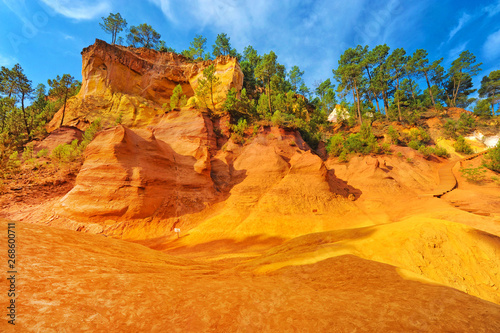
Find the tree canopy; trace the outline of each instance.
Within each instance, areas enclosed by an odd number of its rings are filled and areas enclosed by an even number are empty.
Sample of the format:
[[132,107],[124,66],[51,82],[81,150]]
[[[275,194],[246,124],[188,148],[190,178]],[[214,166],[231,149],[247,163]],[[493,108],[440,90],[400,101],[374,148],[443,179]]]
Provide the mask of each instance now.
[[51,88],[49,91],[49,95],[59,99],[63,100],[64,105],[63,107],[63,111],[61,119],[60,126],[64,126],[63,125],[65,114],[66,105],[68,97],[72,95],[77,90],[79,86],[79,82],[75,80],[72,76],[68,74],[64,74],[61,78],[58,74],[55,80],[48,79],[48,83]]
[[153,29],[149,24],[144,23],[137,26],[131,26],[129,33],[127,35],[127,41],[129,45],[137,48],[138,47],[152,48],[152,49],[156,48],[160,40],[161,35]]
[[112,42],[113,46],[116,43],[117,39],[117,35],[126,28],[127,24],[126,20],[121,17],[120,13],[115,13],[117,14],[110,13],[108,17],[102,17],[103,22],[99,24],[103,30],[107,33],[112,35]]

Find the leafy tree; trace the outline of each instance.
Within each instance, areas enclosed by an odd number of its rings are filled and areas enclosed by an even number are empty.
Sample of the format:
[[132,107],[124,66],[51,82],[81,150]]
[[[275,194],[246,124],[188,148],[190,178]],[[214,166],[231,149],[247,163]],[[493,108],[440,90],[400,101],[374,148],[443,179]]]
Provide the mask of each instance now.
[[481,82],[481,87],[478,92],[481,98],[487,98],[491,106],[491,110],[493,115],[495,114],[495,110],[494,106],[500,101],[500,70],[490,72],[489,76],[484,76]]
[[135,48],[142,47],[154,49],[156,48],[159,42],[161,35],[153,29],[150,25],[144,23],[137,26],[131,26],[129,33],[127,36],[127,41],[129,45],[135,47]]
[[386,64],[386,60],[390,49],[386,44],[377,46],[366,56],[370,58],[370,62],[374,63],[373,71],[370,80],[370,88],[375,96],[376,97],[377,105],[378,107],[378,99],[381,97],[383,101],[386,117],[389,117],[389,87],[391,83],[391,79],[388,68]]
[[335,85],[332,84],[329,78],[318,85],[315,92],[319,98],[319,101],[317,107],[319,110],[325,114],[329,114],[334,108],[336,104],[336,98],[334,90]]
[[255,110],[255,105],[254,101],[249,99],[247,95],[246,90],[243,88],[240,95],[240,98],[237,97],[237,92],[235,88],[231,88],[229,91],[223,107],[224,111],[228,112],[234,119],[246,118],[248,119],[256,117]]
[[305,83],[302,83],[298,91],[299,93],[307,98],[309,98],[310,92],[309,88],[307,87]]
[[292,88],[293,91],[296,92],[298,91],[299,87],[303,84],[302,77],[304,75],[304,71],[303,70],[302,72],[298,66],[293,66],[288,75]]
[[116,42],[117,40],[117,36],[125,27],[126,29],[127,24],[126,20],[121,17],[120,13],[113,14],[111,12],[107,18],[103,17],[102,18],[103,22],[99,24],[103,30],[107,33],[112,35],[112,42],[113,46]]
[[473,85],[472,78],[469,74],[464,74],[462,80],[461,84],[459,85],[458,89],[459,90],[455,89],[455,84],[453,80],[448,80],[446,88],[446,96],[454,96],[452,100],[450,100],[450,105],[458,107],[465,108],[475,100],[474,98],[468,98],[468,96],[476,91],[476,89],[472,89]]
[[259,62],[260,62],[261,58],[258,54],[256,50],[250,45],[246,47],[245,48],[243,54],[243,61],[248,61],[252,68],[255,68]]
[[58,74],[55,80],[48,79],[48,83],[51,88],[49,91],[49,95],[57,98],[62,100],[64,104],[63,105],[63,114],[62,114],[60,126],[64,126],[63,125],[65,114],[67,99],[77,91],[79,87],[79,82],[72,77],[72,76],[68,74],[64,74],[61,78]]
[[160,40],[156,46],[156,50],[162,52],[167,52],[176,53],[175,49],[172,48],[167,46],[165,42],[166,41]]
[[394,98],[396,102],[398,110],[398,117],[400,122],[402,122],[401,103],[401,98],[404,94],[400,90],[400,84],[402,79],[405,74],[406,69],[406,65],[409,57],[405,56],[406,52],[403,48],[398,48],[393,51],[387,58],[387,67],[394,84],[395,91]]
[[[472,83],[472,77],[478,74],[481,70],[479,66],[483,64],[481,63],[474,65],[476,58],[470,51],[466,50],[467,51],[462,52],[458,58],[452,62],[452,64],[448,74],[449,78],[448,90],[451,90],[451,106],[457,106],[457,98],[462,95],[467,93],[467,89],[463,89],[461,86],[465,83],[470,82]],[[472,87],[472,84],[469,85]]]
[[186,95],[184,94],[183,93],[182,86],[179,84],[174,88],[173,93],[170,99],[170,108],[171,110],[178,107],[182,107],[186,105],[187,101]]
[[219,102],[215,100],[215,94],[220,83],[220,79],[215,74],[216,70],[215,66],[216,65],[212,64],[203,70],[203,78],[198,80],[198,86],[196,92],[197,96],[207,105],[206,101],[209,99],[212,105],[212,111],[216,112],[216,104]]
[[10,97],[4,97],[0,98],[0,133],[3,133],[7,128],[9,114],[14,107],[15,105],[15,99]]
[[213,51],[212,53],[214,57],[216,57],[222,55],[229,55],[234,57],[241,58],[241,55],[238,55],[235,49],[232,48],[230,42],[230,38],[224,33],[222,33],[217,36],[214,46],[213,44]]
[[[185,50],[181,53],[188,58],[193,59],[199,59],[199,58],[203,59],[204,57],[205,50],[206,44],[207,39],[205,38],[201,35],[196,35],[192,42],[191,41],[190,46],[188,50]],[[205,54],[205,58],[209,58],[209,54]]]
[[448,92],[448,85],[449,81],[447,80],[448,76],[448,75],[445,70],[441,65],[437,65],[432,74],[431,81],[434,82],[437,88],[438,92],[438,97],[441,101],[446,102],[447,106],[451,105],[452,98],[450,94]]
[[21,67],[17,63],[12,70],[3,66],[1,67],[0,76],[0,92],[10,98],[14,94],[16,85],[15,80],[15,75],[14,70],[17,66]]
[[368,82],[369,86],[368,89],[371,93],[376,103],[377,109],[380,114],[381,112],[379,102],[380,95],[384,90],[384,85],[378,80],[382,77],[376,75],[382,70],[382,66],[385,62],[389,51],[389,47],[385,44],[376,46],[375,48],[368,52],[366,47],[365,55],[362,62],[362,66],[366,72],[368,77]]
[[16,98],[16,102],[21,103],[22,118],[23,120],[25,129],[29,139],[31,139],[31,127],[28,121],[29,116],[26,110],[25,104],[26,100],[31,98],[33,91],[31,84],[31,82],[28,78],[23,72],[23,70],[19,64],[15,64],[10,73],[12,82],[10,83],[11,91],[9,91],[9,98],[12,93]]
[[362,125],[361,102],[361,90],[363,83],[363,78],[362,73],[363,69],[362,58],[367,49],[359,45],[355,49],[349,48],[342,54],[338,64],[337,70],[333,70],[334,75],[339,84],[339,91],[346,91],[351,90],[353,95],[353,99],[357,104],[357,112],[360,125]]
[[272,112],[271,103],[271,80],[277,72],[277,58],[276,54],[271,50],[270,53],[263,56],[258,63],[255,68],[255,77],[263,82],[264,82],[267,91],[268,99],[269,112],[273,113]]
[[416,75],[425,77],[428,88],[428,92],[430,96],[433,106],[436,107],[436,104],[432,89],[431,88],[430,81],[436,69],[440,64],[442,62],[443,58],[435,61],[431,64],[429,64],[429,60],[427,58],[428,54],[426,50],[422,49],[417,49],[413,55],[410,61],[414,67],[416,72],[419,73]]
[[482,99],[478,101],[477,102],[474,108],[474,114],[481,117],[488,117],[492,116],[492,111],[491,104],[488,99]]

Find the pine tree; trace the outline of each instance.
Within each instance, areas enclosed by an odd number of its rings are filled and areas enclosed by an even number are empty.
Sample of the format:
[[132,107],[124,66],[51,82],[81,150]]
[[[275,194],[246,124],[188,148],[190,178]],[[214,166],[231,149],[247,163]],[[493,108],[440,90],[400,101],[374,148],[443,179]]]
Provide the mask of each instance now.
[[480,66],[483,64],[481,63],[473,65],[476,61],[476,57],[469,51],[467,50],[462,52],[458,58],[453,61],[448,75],[449,79],[449,83],[448,86],[452,88],[451,91],[451,102],[452,106],[457,106],[457,98],[459,97],[460,93],[466,91],[460,86],[466,82],[474,76],[476,76],[481,69]]
[[144,23],[137,26],[132,26],[128,35],[127,33],[127,42],[132,46],[136,48],[141,47],[155,49],[160,40],[161,35],[153,29],[150,25]]
[[207,106],[207,99],[209,99],[212,105],[212,111],[215,112],[216,110],[216,105],[218,102],[215,97],[216,92],[220,84],[220,79],[216,75],[216,69],[214,64],[212,64],[203,70],[203,78],[198,80],[198,86],[196,90],[196,94]]
[[220,33],[222,34],[218,34],[214,45],[213,46],[213,51],[212,53],[215,58],[218,56],[223,55],[227,55],[236,56],[236,50],[232,48],[231,47],[230,42],[230,38],[224,33]]
[[120,13],[115,13],[117,14],[110,13],[108,17],[106,17],[108,18],[102,17],[103,22],[99,24],[103,30],[107,33],[112,35],[112,44],[115,45],[117,38],[118,33],[120,33],[125,27],[126,29],[127,24],[126,20],[121,17]]
[[500,70],[490,72],[489,76],[484,76],[481,82],[481,87],[478,92],[480,97],[488,99],[491,106],[491,110],[494,116],[495,112],[494,106],[499,102],[500,98]]
[[255,68],[255,77],[260,80],[265,84],[267,91],[269,111],[272,115],[271,100],[271,80],[273,76],[277,73],[277,58],[276,54],[271,50],[270,53],[263,56],[258,63]]
[[64,119],[67,100],[71,95],[75,93],[79,86],[79,82],[72,77],[68,74],[64,74],[61,78],[58,74],[55,80],[48,79],[48,83],[51,88],[49,91],[49,95],[57,98],[63,100],[64,105],[63,107],[63,111],[61,119],[60,126],[63,126]]

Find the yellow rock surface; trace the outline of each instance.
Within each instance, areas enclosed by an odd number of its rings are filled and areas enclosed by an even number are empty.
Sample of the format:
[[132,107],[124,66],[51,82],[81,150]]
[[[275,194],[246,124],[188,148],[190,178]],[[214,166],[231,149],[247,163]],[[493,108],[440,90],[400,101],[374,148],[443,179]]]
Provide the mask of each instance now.
[[[105,126],[114,124],[117,119],[121,117],[121,124],[131,128],[143,127],[149,124],[156,116],[164,113],[163,104],[169,102],[174,88],[179,84],[183,87],[183,92],[188,98],[193,97],[204,68],[212,64],[216,65],[216,74],[221,84],[217,87],[216,96],[221,103],[226,97],[228,89],[235,88],[239,93],[243,84],[243,74],[236,59],[228,56],[222,56],[212,61],[193,62],[180,55],[141,48],[137,49],[115,45],[111,45],[99,40],[82,51],[82,86],[80,92],[68,101],[64,118],[63,125],[74,126],[84,130],[95,119],[100,118]],[[46,128],[50,132],[59,127],[62,115],[62,107]]]
[[[268,272],[289,265],[301,265],[310,264],[334,257],[349,254],[402,268],[441,284],[453,287],[472,295],[500,304],[500,238],[461,224],[435,219],[413,217],[400,222],[358,229],[327,232],[309,235],[294,239],[271,251],[261,259],[256,260],[257,272]],[[269,260],[274,262],[265,266],[259,264]]]

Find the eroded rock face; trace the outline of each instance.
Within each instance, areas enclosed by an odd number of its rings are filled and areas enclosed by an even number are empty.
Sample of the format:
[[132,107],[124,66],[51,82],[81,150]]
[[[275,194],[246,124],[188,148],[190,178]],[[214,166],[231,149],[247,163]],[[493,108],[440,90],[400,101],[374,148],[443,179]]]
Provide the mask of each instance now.
[[[112,124],[120,117],[122,124],[128,127],[141,127],[147,125],[155,116],[164,112],[162,105],[170,101],[173,89],[179,84],[183,87],[183,92],[188,98],[193,96],[205,68],[212,64],[216,65],[216,75],[220,80],[220,84],[217,88],[216,95],[219,102],[223,101],[229,89],[234,88],[240,92],[243,82],[243,74],[236,59],[228,56],[222,56],[212,61],[193,62],[180,55],[143,48],[138,49],[116,45],[111,45],[96,39],[96,43],[82,50],[82,86],[78,95],[68,101],[63,124],[84,129],[96,118],[101,118],[104,124],[108,123]],[[61,109],[48,125],[48,132],[52,131],[59,127],[62,115]]]
[[210,160],[208,148],[210,142],[214,140],[211,128],[205,125],[211,122],[196,111],[184,110],[166,115],[155,125],[148,129],[129,129],[121,125],[101,132],[88,147],[85,153],[85,162],[77,178],[75,187],[61,200],[58,210],[60,214],[79,219],[91,218],[96,220],[115,219],[132,219],[158,216],[169,218],[203,209],[206,202],[211,201],[216,193],[210,175]]

